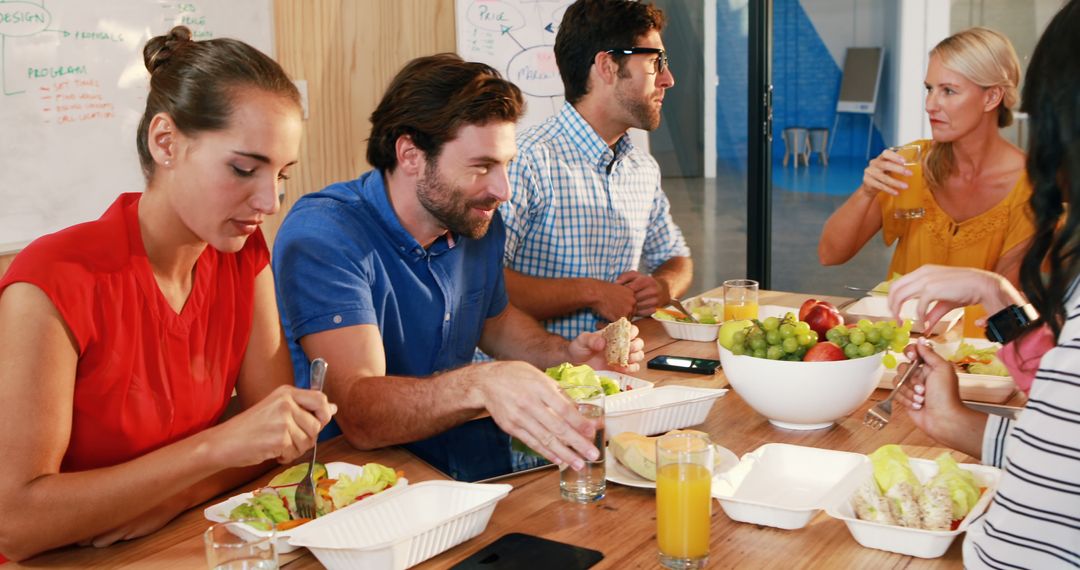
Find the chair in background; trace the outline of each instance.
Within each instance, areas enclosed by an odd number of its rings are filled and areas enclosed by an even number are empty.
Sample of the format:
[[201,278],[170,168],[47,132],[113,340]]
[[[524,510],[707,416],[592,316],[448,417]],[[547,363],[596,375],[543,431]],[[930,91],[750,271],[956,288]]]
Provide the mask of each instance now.
[[824,166],[828,166],[828,151],[829,129],[822,127],[812,128],[808,128],[809,136],[809,153],[817,152],[821,161]]
[[801,127],[788,127],[782,130],[782,137],[784,144],[785,152],[782,164],[786,167],[790,156],[794,158],[794,165],[796,169],[799,164],[800,156],[806,166],[809,166],[810,144],[809,133],[808,129]]

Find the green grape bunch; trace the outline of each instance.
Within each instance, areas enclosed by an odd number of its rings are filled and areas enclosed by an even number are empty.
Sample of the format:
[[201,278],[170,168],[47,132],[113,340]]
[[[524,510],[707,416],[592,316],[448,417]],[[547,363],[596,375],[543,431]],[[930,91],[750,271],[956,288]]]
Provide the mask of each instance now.
[[[744,355],[772,360],[801,361],[808,351],[819,342],[818,335],[806,322],[797,320],[795,313],[789,312],[782,318],[771,317],[761,320],[756,319],[749,321],[747,326],[733,333],[725,347],[737,356]],[[896,367],[896,359],[888,350],[901,352],[909,342],[912,322],[907,320],[899,326],[893,321],[872,322],[863,318],[853,328],[839,324],[826,332],[826,340],[837,345],[848,359],[861,358],[884,352],[883,362],[888,369]]]
[[793,312],[788,312],[783,318],[769,317],[763,320],[753,319],[750,325],[732,335],[732,345],[728,348],[734,355],[746,355],[774,360],[801,361],[806,352],[818,342],[818,335],[806,322],[798,321]]
[[[909,342],[912,325],[912,320],[906,320],[899,326],[892,320],[873,322],[866,319],[860,319],[854,327],[839,325],[830,329],[826,333],[826,339],[838,345],[849,359],[863,357],[889,350],[896,352],[902,352]],[[884,358],[884,363],[889,369],[896,366],[895,356],[888,354]]]

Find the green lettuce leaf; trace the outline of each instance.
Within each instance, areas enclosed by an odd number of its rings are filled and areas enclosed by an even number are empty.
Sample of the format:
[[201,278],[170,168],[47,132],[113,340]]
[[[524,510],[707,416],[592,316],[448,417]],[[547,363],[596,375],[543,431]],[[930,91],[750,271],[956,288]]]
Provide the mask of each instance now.
[[[276,523],[283,522],[290,519],[290,515],[280,496],[273,492],[256,493],[244,503],[236,507],[231,511],[229,516],[231,520],[252,519],[262,519]],[[264,530],[270,530],[268,525],[252,524]]]
[[961,342],[956,351],[950,358],[952,362],[957,363],[966,358],[970,357],[981,362],[973,362],[965,364],[966,372],[974,374],[982,374],[1002,376],[1009,376],[1009,372],[997,355],[999,347],[995,346],[979,349],[968,343]]
[[[576,366],[569,363],[564,363],[548,369],[544,372],[557,381],[560,387],[572,398],[586,395],[589,391],[580,388],[601,387],[607,395],[619,392],[617,383],[608,378],[599,376],[590,366],[584,364]],[[613,385],[615,391],[611,391]]]
[[943,486],[948,490],[952,503],[952,516],[953,520],[962,519],[969,513],[980,497],[979,484],[973,474],[960,468],[952,456],[948,452],[944,452],[935,459],[939,469],[937,474],[928,482],[928,486]]
[[887,493],[896,483],[907,482],[910,486],[913,494],[917,496],[921,489],[921,484],[911,468],[907,456],[898,445],[890,444],[881,447],[869,455],[873,466],[874,478],[883,494]]
[[346,474],[342,474],[328,490],[330,496],[337,510],[352,503],[364,495],[377,493],[397,483],[397,474],[393,469],[377,463],[367,463],[359,477],[353,478]]

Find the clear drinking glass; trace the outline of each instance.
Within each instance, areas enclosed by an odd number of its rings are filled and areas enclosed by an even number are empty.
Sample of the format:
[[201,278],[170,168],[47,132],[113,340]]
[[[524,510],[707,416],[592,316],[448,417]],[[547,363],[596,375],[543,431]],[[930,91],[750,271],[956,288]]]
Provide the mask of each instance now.
[[586,460],[581,472],[564,465],[560,467],[560,491],[563,499],[574,502],[583,503],[595,502],[603,498],[606,494],[604,419],[604,390],[598,386],[574,386],[563,390],[576,403],[578,411],[587,418],[600,421],[593,443],[601,453],[595,462]]
[[904,166],[913,173],[910,177],[893,173],[889,173],[892,177],[908,184],[908,188],[899,190],[899,195],[894,198],[895,207],[893,213],[895,219],[917,219],[925,216],[925,209],[923,205],[923,200],[926,193],[925,179],[923,175],[921,156],[922,152],[922,147],[918,145],[905,145],[897,147],[891,147],[890,150],[900,155],[904,160]]
[[736,279],[723,281],[724,309],[724,321],[732,320],[753,319],[758,318],[758,289],[759,285],[757,281],[746,279]]
[[657,515],[657,538],[659,550],[659,562],[663,567],[675,569],[693,569],[706,567],[708,560],[712,501],[711,494],[711,483],[715,449],[706,435],[697,433],[679,433],[661,436],[656,442],[657,460],[656,509]]
[[[214,524],[204,532],[204,542],[208,567],[212,570],[278,570],[278,560],[275,542],[276,538],[273,523],[259,519],[244,519]],[[258,528],[269,528],[270,532],[263,534],[251,533],[250,526]]]

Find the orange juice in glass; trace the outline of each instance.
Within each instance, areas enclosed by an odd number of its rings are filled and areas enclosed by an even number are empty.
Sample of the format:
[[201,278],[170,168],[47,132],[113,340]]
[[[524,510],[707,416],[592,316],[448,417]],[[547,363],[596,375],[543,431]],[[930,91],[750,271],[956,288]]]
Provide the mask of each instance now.
[[657,535],[660,562],[663,567],[683,569],[704,568],[708,561],[712,498],[711,493],[712,466],[714,461],[712,444],[703,433],[679,433],[663,436],[657,440],[657,485],[656,489]]
[[736,279],[723,281],[724,307],[724,321],[758,318],[758,284],[755,280],[743,279]]
[[985,308],[981,305],[968,306],[964,307],[963,324],[963,337],[968,338],[986,339],[985,329],[976,323],[977,319],[984,318],[987,314]]
[[925,216],[925,211],[923,200],[926,193],[926,187],[922,164],[922,147],[914,144],[897,147],[891,147],[890,150],[900,155],[904,160],[904,167],[913,173],[910,177],[897,174],[889,174],[894,178],[904,182],[909,186],[905,189],[899,189],[899,195],[894,198],[894,207],[893,216],[897,219],[917,219]]

